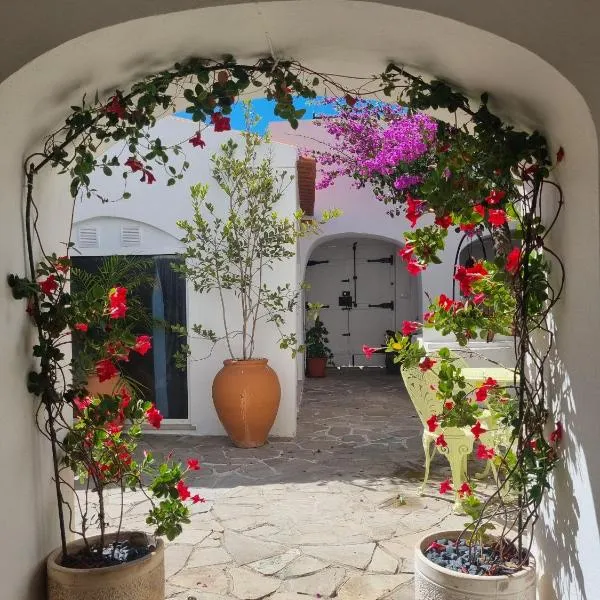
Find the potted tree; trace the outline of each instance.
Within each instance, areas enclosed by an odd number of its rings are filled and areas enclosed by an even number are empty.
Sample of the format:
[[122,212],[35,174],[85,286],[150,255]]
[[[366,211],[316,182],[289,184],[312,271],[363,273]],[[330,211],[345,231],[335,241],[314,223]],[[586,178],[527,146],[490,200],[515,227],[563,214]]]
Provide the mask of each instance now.
[[[149,452],[140,457],[136,451],[144,422],[158,429],[163,417],[152,403],[144,399],[137,388],[122,378],[121,366],[134,353],[145,354],[152,346],[148,335],[135,335],[121,323],[128,311],[127,288],[98,285],[98,278],[80,279],[73,295],[69,293],[70,259],[51,255],[38,264],[34,279],[8,276],[14,297],[27,299],[27,311],[38,331],[38,341],[32,350],[38,366],[28,375],[28,390],[40,399],[37,417],[40,431],[50,440],[62,547],[52,552],[47,560],[48,600],[92,600],[98,598],[164,600],[164,563],[162,534],[173,540],[188,520],[190,503],[204,501],[197,495],[192,496],[184,480],[188,473],[199,468],[197,459],[189,459],[186,467],[171,460],[159,464]],[[108,511],[109,494],[122,507],[125,493],[137,491],[149,499],[147,522],[151,532],[127,531],[122,528],[122,513],[115,518]],[[111,383],[110,392],[91,393],[87,388],[81,362],[67,358],[65,347],[70,346],[72,337],[77,339],[76,346],[83,348],[86,359],[94,361],[94,370],[101,381]],[[67,531],[79,538],[68,544]],[[70,502],[67,492],[76,495]]]
[[[208,197],[209,187],[205,184],[198,184],[191,187],[193,219],[179,221],[178,225],[184,233],[184,264],[174,267],[191,281],[196,292],[213,293],[220,310],[222,329],[220,333],[199,324],[193,325],[192,330],[212,345],[224,340],[229,356],[213,381],[212,392],[215,409],[222,424],[235,445],[246,448],[258,447],[264,444],[277,415],[280,398],[280,384],[276,373],[268,364],[267,357],[255,357],[255,343],[259,324],[264,321],[273,325],[279,331],[279,347],[296,352],[296,335],[284,332],[286,316],[294,310],[298,294],[291,284],[269,286],[267,275],[277,264],[294,258],[297,238],[315,230],[317,224],[301,222],[302,210],[288,216],[279,214],[280,202],[292,178],[285,172],[277,172],[272,157],[265,145],[269,138],[250,132],[257,118],[246,108],[247,129],[241,135],[240,144],[230,138],[211,159],[211,175],[225,197],[225,202],[211,202]],[[334,213],[324,212],[323,219],[327,221]]]
[[330,341],[327,339],[328,331],[318,316],[314,320],[314,324],[306,331],[305,338],[306,366],[307,377],[324,377],[326,374],[326,368],[327,364],[333,357],[332,352],[326,344]]

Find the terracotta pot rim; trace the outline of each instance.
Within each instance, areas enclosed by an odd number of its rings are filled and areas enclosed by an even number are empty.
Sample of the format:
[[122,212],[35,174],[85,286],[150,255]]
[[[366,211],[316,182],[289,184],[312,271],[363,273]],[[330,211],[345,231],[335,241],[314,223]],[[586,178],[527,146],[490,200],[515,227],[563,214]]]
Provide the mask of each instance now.
[[522,567],[521,570],[509,575],[496,575],[492,576],[474,575],[451,570],[441,566],[428,559],[425,554],[426,547],[433,541],[440,538],[446,538],[450,539],[461,534],[462,531],[453,530],[449,531],[443,531],[433,534],[429,534],[416,543],[415,547],[415,551],[419,558],[432,570],[445,576],[456,577],[457,579],[494,582],[518,579],[529,577],[536,569],[536,565],[535,558],[530,553],[529,560],[529,564]]
[[239,365],[250,366],[255,366],[264,365],[268,363],[268,358],[252,358],[250,359],[225,359],[222,363],[226,366],[235,366]]
[[[47,564],[56,572],[66,574],[70,574],[77,573],[83,576],[88,575],[118,573],[122,572],[129,568],[140,566],[155,559],[157,555],[162,554],[164,550],[164,541],[160,538],[156,538],[156,549],[145,556],[131,561],[115,565],[104,567],[82,569],[66,567],[58,563],[58,559],[62,557],[62,550],[60,547],[51,552],[47,559]],[[120,534],[119,538],[126,539],[127,535],[139,533],[153,537],[152,535],[145,532],[135,531],[125,531]],[[66,544],[68,547],[79,546],[83,546],[83,541],[79,539]],[[89,543],[97,540],[101,537],[99,535],[88,538]],[[105,535],[105,540],[109,540],[115,537],[116,533]]]

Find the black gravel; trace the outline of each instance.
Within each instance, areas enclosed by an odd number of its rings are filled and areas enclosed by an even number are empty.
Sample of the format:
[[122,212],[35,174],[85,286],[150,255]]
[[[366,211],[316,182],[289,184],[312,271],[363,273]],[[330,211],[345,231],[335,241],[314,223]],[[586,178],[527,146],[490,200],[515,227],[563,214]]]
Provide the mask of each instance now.
[[154,550],[153,546],[145,545],[141,546],[137,545],[132,545],[129,541],[125,540],[101,548],[97,546],[90,548],[90,552],[83,550],[75,554],[64,557],[61,564],[66,567],[78,569],[99,568],[118,565],[136,560],[144,557]]

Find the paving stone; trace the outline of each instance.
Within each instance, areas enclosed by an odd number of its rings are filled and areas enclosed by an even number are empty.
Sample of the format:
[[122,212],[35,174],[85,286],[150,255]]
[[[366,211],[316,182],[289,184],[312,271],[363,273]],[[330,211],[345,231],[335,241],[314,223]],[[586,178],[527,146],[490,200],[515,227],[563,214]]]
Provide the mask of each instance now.
[[255,562],[249,564],[248,567],[264,575],[272,575],[280,571],[301,555],[300,550],[293,548],[281,555],[268,558]]
[[346,578],[346,573],[345,569],[338,567],[331,567],[314,574],[287,580],[284,582],[282,590],[285,591],[308,595],[315,597],[319,594],[322,598],[332,597],[338,588]]
[[165,572],[166,578],[169,578],[182,569],[185,565],[192,552],[193,547],[188,545],[181,545],[173,544],[167,546],[165,549]]
[[280,587],[281,583],[278,579],[261,575],[245,568],[236,568],[229,569],[229,576],[231,577],[232,585],[231,590],[233,595],[241,600],[256,600],[264,597],[274,592]]
[[313,574],[318,572],[329,566],[329,563],[313,557],[302,555],[295,560],[277,575],[284,579],[288,579]]
[[264,541],[234,532],[230,531],[226,531],[224,535],[224,547],[233,558],[237,565],[243,565],[284,553],[287,549],[284,545],[276,543]]
[[[414,543],[431,530],[462,528],[464,517],[452,515],[452,503],[438,497],[437,485],[449,475],[447,460],[437,456],[432,462],[430,496],[419,497],[417,491],[423,473],[422,426],[398,376],[392,377],[377,369],[334,371],[322,380],[305,380],[296,440],[273,440],[263,448],[243,450],[234,448],[226,437],[162,436],[145,433],[140,449],[151,449],[158,461],[173,449],[176,457],[199,456],[204,468],[190,477],[189,485],[208,502],[192,506],[191,522],[180,537],[166,547],[167,592],[176,600],[187,600],[189,595],[199,600],[239,600],[231,591],[227,571],[245,565],[243,572],[274,580],[280,587],[268,600],[308,600],[320,593],[324,597],[333,593],[347,579],[362,574],[368,577],[391,575],[396,559],[399,573],[412,578]],[[130,530],[146,530],[144,496],[126,493],[124,524]],[[408,581],[386,594],[386,600],[412,600],[412,581]],[[368,579],[347,589],[366,595],[379,592],[376,579]],[[116,516],[120,511],[120,493],[110,489],[106,496],[108,511]],[[408,500],[404,507],[389,501],[400,495]]]
[[215,548],[195,548],[192,552],[187,563],[186,567],[189,568],[206,566],[224,564],[232,562],[232,557],[222,547],[217,547]]
[[224,568],[219,566],[212,566],[208,567],[197,567],[188,569],[184,569],[171,578],[169,582],[174,585],[189,589],[195,592],[209,592],[213,594],[219,594],[226,595],[228,592],[229,584],[227,576]]
[[377,600],[386,597],[405,582],[411,578],[407,575],[358,575],[350,577],[339,589],[336,597],[340,600]]
[[350,566],[359,569],[365,569],[369,564],[372,558],[375,547],[375,543],[368,543],[364,544],[355,544],[340,546],[336,545],[316,546],[304,546],[305,553],[331,562]]
[[381,547],[377,547],[374,552],[372,560],[368,567],[369,572],[385,574],[395,574],[398,568],[398,561],[388,553],[384,551]]

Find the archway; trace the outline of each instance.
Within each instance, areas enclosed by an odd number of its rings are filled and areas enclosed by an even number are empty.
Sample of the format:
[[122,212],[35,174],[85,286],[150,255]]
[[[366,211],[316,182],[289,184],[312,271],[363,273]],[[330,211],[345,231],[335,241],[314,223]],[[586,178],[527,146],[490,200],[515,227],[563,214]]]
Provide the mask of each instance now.
[[[344,31],[347,39],[377,39],[381,42],[353,55],[336,55],[335,49],[348,51],[347,43],[332,43],[329,55],[308,39],[297,47],[296,58],[327,56],[323,61],[337,68],[355,60],[367,72],[378,69],[383,55],[404,53],[409,61],[452,78],[473,90],[489,88],[514,115],[522,115],[521,106],[534,107],[523,118],[532,118],[569,150],[566,168],[560,175],[567,198],[583,198],[586,203],[568,212],[558,241],[571,273],[563,306],[556,312],[562,362],[557,366],[555,384],[562,400],[569,437],[566,452],[566,468],[559,476],[557,514],[551,521],[566,523],[565,537],[549,523],[548,545],[556,538],[569,540],[558,550],[564,561],[550,564],[563,580],[549,583],[547,596],[565,597],[592,596],[597,586],[593,566],[598,545],[597,506],[599,473],[595,453],[595,423],[585,415],[593,414],[596,373],[585,357],[593,356],[599,316],[592,310],[581,311],[580,297],[593,305],[600,296],[597,269],[584,272],[576,267],[588,256],[598,256],[598,164],[594,124],[582,97],[560,74],[531,53],[500,38],[433,15],[357,2],[354,10],[341,14],[323,8],[318,23],[330,31]],[[78,100],[82,90],[90,86],[110,89],[133,78],[133,71],[150,69],[151,60],[131,60],[146,51],[153,57],[156,39],[163,39],[165,63],[198,46],[197,30],[188,14],[172,16],[182,27],[154,18],[92,33],[44,55],[2,84],[0,96],[9,116],[0,124],[4,139],[12,142],[2,148],[1,174],[7,199],[21,196],[20,155],[63,114],[63,107]],[[46,540],[42,540],[44,494],[35,493],[44,467],[30,451],[38,444],[30,423],[29,400],[22,388],[22,374],[27,358],[13,349],[21,347],[25,325],[20,309],[5,298],[6,328],[3,344],[8,358],[2,365],[2,379],[16,401],[6,407],[6,427],[2,432],[6,443],[28,462],[30,469],[6,460],[6,475],[21,482],[28,504],[5,498],[7,512],[38,515],[29,532],[20,530],[26,519],[14,519],[16,529],[6,535],[20,535],[28,540],[16,558],[13,572],[22,574],[10,597],[25,597],[30,568],[45,551]],[[49,246],[64,241],[67,217],[61,180],[47,180],[42,211]],[[3,264],[5,272],[18,270],[23,257],[14,251],[19,248],[20,208],[15,200],[3,207]],[[236,9],[221,8],[201,15],[203,28],[228,41],[220,26],[230,26],[245,15]],[[297,18],[274,21],[278,34],[290,42],[292,29],[303,33],[298,15],[309,17],[298,8]],[[422,37],[413,46],[428,49],[429,56],[407,53],[401,43],[411,44],[411,37],[398,32],[398,23]],[[236,41],[247,52],[266,49],[262,35]],[[222,50],[222,44],[205,35],[206,53],[214,54]],[[386,35],[373,35],[378,23],[390,23]],[[531,87],[528,79],[533,64],[540,79]],[[565,575],[575,556],[578,567],[574,576]],[[156,37],[162,31],[178,32],[168,39]],[[472,55],[479,58],[478,65],[469,61]],[[577,497],[579,506],[573,507],[572,497]],[[59,95],[48,92],[59,87]],[[330,3],[336,10],[341,4]]]
[[403,320],[413,320],[419,312],[421,303],[419,279],[410,276],[397,257],[398,243],[385,237],[361,235],[354,235],[350,233],[324,237],[311,250],[307,263],[304,280],[307,285],[305,296],[306,303],[319,303],[325,305],[319,315],[329,332],[329,339],[334,364],[339,367],[358,366],[385,366],[385,354],[376,354],[368,362],[361,349],[364,344],[375,347],[384,344],[387,332],[399,330]]

